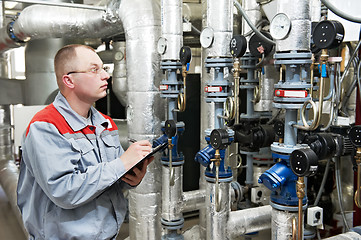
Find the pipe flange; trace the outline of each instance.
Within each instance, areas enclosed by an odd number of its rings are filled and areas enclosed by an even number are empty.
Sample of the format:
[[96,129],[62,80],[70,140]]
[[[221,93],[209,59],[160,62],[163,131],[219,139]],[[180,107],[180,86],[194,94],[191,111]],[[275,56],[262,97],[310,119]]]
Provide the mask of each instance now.
[[24,41],[19,39],[14,33],[14,29],[13,26],[15,22],[13,21],[11,22],[7,25],[7,32],[9,36],[14,42],[22,44],[25,43]]
[[[231,177],[227,177],[225,178],[219,177],[219,182],[222,183],[228,183],[232,182],[233,178],[232,175]],[[214,183],[216,182],[216,178],[214,177],[212,177],[205,175],[205,180],[210,183]]]
[[178,61],[172,61],[166,60],[168,61],[162,61],[160,64],[160,69],[165,70],[175,70],[180,69],[182,68],[182,64]]
[[161,218],[161,223],[164,228],[171,230],[177,230],[183,228],[184,224],[184,218],[179,219],[177,220],[173,220],[169,221],[164,219],[165,218]]
[[[298,206],[291,206],[281,205],[274,202],[270,201],[270,205],[275,209],[282,211],[297,212],[298,212]],[[302,210],[305,211],[307,209],[308,205],[307,203],[302,206]]]
[[[174,167],[178,167],[184,165],[184,160],[178,161],[172,160],[172,166]],[[169,160],[167,161],[162,159],[161,162],[162,165],[165,166],[169,167]]]

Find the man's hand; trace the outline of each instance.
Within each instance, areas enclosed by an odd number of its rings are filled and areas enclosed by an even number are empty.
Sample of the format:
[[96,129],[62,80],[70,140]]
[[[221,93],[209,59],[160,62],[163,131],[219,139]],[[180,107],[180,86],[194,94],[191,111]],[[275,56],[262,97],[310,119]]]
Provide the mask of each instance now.
[[123,163],[124,166],[127,171],[130,169],[148,154],[152,151],[152,147],[149,141],[145,140],[144,140],[133,143],[128,148],[125,152],[124,152],[120,158]]
[[141,168],[135,167],[133,168],[132,172],[125,174],[121,179],[125,182],[132,186],[136,186],[140,183],[144,176],[145,175],[148,164],[154,159],[153,155],[151,158],[147,159],[142,163]]
[[[124,165],[126,170],[128,171],[130,169],[134,166],[142,159],[148,154],[152,151],[152,147],[148,140],[143,140],[134,143],[129,146],[129,147],[123,154],[120,158]],[[130,172],[125,174],[121,179],[125,182],[132,186],[135,186],[139,184],[145,175],[148,164],[155,158],[151,156],[151,158],[144,160],[140,167],[134,167]]]

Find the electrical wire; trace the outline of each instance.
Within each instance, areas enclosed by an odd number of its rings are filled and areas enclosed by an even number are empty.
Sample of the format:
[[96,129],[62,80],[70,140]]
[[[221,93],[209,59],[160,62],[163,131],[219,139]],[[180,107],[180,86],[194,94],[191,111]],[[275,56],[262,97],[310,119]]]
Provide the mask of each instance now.
[[[265,24],[269,24],[269,21],[265,19],[261,19],[255,26],[257,29],[264,24],[267,25]],[[251,30],[249,31],[243,35],[245,36],[243,37],[247,37],[251,35],[251,34],[255,31]]]
[[342,191],[340,175],[340,157],[336,157],[335,160],[335,170],[336,186],[338,199],[339,203],[340,211],[343,221],[346,231],[349,231],[350,228],[346,219],[345,213],[343,207],[343,200],[341,191]]
[[322,3],[329,9],[338,16],[347,20],[358,23],[361,23],[361,18],[359,17],[355,17],[342,11],[338,9],[327,0],[321,0]]
[[357,45],[350,58],[346,66],[338,84],[337,99],[337,104],[338,102],[337,109],[340,109],[341,106],[338,104],[340,104],[341,88],[342,83],[345,78],[345,77],[347,74],[352,62],[356,55],[361,45],[361,40],[360,40]]
[[276,43],[272,40],[264,36],[255,26],[251,21],[245,12],[240,4],[237,0],[234,0],[234,4],[238,10],[239,10],[243,17],[251,28],[255,33],[256,35],[266,42],[273,45],[276,45]]
[[323,190],[326,183],[327,178],[330,167],[331,158],[330,160],[330,157],[327,161],[326,168],[325,166],[325,171],[323,177],[318,193],[316,199],[314,203],[314,206],[317,206],[319,202],[322,195]]

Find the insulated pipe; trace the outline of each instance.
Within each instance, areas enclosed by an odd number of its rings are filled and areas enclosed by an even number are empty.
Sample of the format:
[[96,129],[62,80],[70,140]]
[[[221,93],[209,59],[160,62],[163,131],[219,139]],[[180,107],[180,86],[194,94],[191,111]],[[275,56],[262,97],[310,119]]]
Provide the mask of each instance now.
[[207,180],[206,187],[206,207],[207,211],[206,220],[207,225],[206,234],[206,239],[209,240],[213,239],[214,240],[224,239],[224,236],[226,236],[227,228],[225,224],[228,220],[230,212],[230,182],[219,182],[219,190],[220,208],[218,212],[216,209],[215,199],[216,197],[215,192],[216,184],[213,182],[208,182]]
[[[226,226],[227,230],[227,239],[236,239],[240,236],[248,233],[257,232],[262,230],[271,229],[271,217],[272,207],[269,205],[266,206],[258,207],[235,211],[230,212],[228,221]],[[223,237],[219,239],[224,239]]]
[[[159,82],[161,78],[161,73],[159,64],[160,60],[160,56],[156,51],[157,42],[161,33],[161,28],[160,5],[159,1],[127,0],[123,0],[119,2],[118,13],[124,28],[126,41],[128,98],[127,115],[129,131],[129,137],[139,140],[144,139],[153,140],[157,135],[161,135],[161,120],[164,119],[164,101],[160,98],[158,90]],[[129,198],[130,240],[143,239],[156,240],[161,239],[161,233],[162,231],[160,218],[161,202],[161,168],[159,158],[153,161],[147,168],[147,173],[138,187],[129,191]]]
[[126,68],[125,53],[126,43],[124,42],[116,41],[112,43],[113,47],[113,59],[114,67],[112,79],[113,83],[112,84],[112,88],[114,93],[122,105],[125,106],[127,105],[127,89],[128,89],[127,85]]
[[310,11],[310,5],[309,0],[300,0],[296,1],[288,0],[279,0],[277,4],[277,12],[281,12],[286,14],[289,18],[291,22],[291,28],[288,35],[285,39],[279,40],[276,41],[276,52],[291,51],[309,51],[310,49],[311,30]]
[[271,225],[272,233],[272,240],[287,240],[291,239],[292,235],[292,222],[295,217],[297,220],[298,212],[280,211],[278,210],[273,208],[272,211],[272,218],[271,222],[272,226]]
[[352,231],[348,232],[331,237],[324,239],[325,240],[360,240],[361,236],[361,234],[356,232],[350,232]]
[[183,217],[181,209],[182,205],[181,201],[182,199],[183,177],[183,167],[179,166],[173,166],[174,176],[174,184],[175,185],[171,186],[170,181],[170,168],[167,166],[163,166],[162,169],[162,219],[166,220],[166,221],[170,222],[182,219],[183,221]]
[[233,0],[207,0],[207,7],[206,11],[207,15],[207,20],[206,26],[212,28],[214,37],[212,45],[209,48],[209,56],[218,58],[221,57],[231,57],[229,44],[232,37],[233,27]]
[[9,26],[3,27],[0,31],[0,52],[3,52],[9,49],[21,46],[21,43],[34,39],[55,38],[100,38],[109,37],[121,33],[123,30],[121,23],[118,17],[114,15],[112,6],[110,4],[106,12],[97,10],[59,7],[53,6],[33,5],[25,8],[14,22],[11,28],[13,33],[11,38],[9,35],[8,30]]
[[20,211],[19,210],[16,203],[17,203],[17,185],[19,174],[18,166],[16,166],[14,161],[12,160],[0,159],[0,184],[4,191],[8,199],[14,213],[25,235],[28,236],[28,234],[24,227],[23,222]]
[[162,19],[161,17],[162,25],[162,36],[166,41],[166,48],[164,53],[161,57],[163,61],[168,60],[175,61],[179,60],[179,52],[183,44],[183,31],[182,4],[182,0],[161,0],[161,7]]
[[185,192],[184,192],[182,196],[182,212],[189,212],[201,209],[204,205],[205,201],[205,191],[204,189],[201,189],[197,190]]

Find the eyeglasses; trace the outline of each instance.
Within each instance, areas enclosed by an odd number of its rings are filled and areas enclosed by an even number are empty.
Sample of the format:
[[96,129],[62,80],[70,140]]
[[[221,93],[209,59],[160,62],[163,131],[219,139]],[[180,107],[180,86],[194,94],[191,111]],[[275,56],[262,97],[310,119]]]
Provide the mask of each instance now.
[[109,70],[109,68],[110,67],[106,66],[102,68],[92,67],[94,68],[92,68],[88,71],[72,71],[67,73],[67,75],[73,74],[76,73],[84,73],[99,74],[103,71],[105,71],[107,74]]

